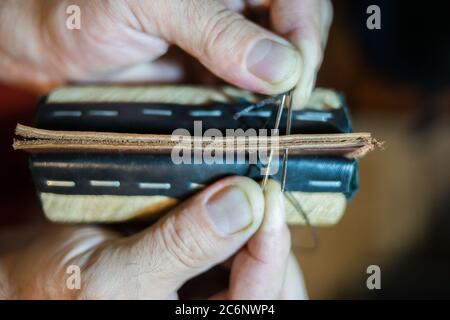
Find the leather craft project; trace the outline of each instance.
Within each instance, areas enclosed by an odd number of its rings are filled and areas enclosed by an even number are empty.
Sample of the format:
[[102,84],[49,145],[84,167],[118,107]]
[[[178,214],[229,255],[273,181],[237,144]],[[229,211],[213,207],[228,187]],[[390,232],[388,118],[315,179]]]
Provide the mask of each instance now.
[[[263,163],[251,163],[249,154],[260,152],[261,136],[242,137],[225,135],[229,130],[240,131],[265,129],[270,135],[278,105],[276,99],[259,108],[245,113],[246,108],[259,102],[261,98],[250,93],[227,87],[218,89],[179,87],[61,87],[39,101],[34,127],[17,125],[14,148],[30,152],[30,167],[46,216],[51,220],[59,222],[117,222],[158,217],[181,200],[191,195],[206,185],[224,176],[235,175],[248,176],[258,181],[263,178]],[[343,214],[347,199],[353,197],[358,187],[358,160],[378,144],[369,133],[353,133],[348,110],[341,96],[330,90],[319,89],[314,92],[307,108],[293,112],[291,135],[284,136],[286,112],[280,123],[279,137],[274,135],[265,140],[278,156],[285,150],[289,150],[287,189],[301,204],[311,223],[318,225],[335,224]],[[234,161],[196,162],[195,152],[218,152],[219,149],[232,154]],[[174,163],[172,151],[180,145],[192,151],[187,163]],[[294,224],[305,223],[305,219],[287,204],[287,221]],[[281,180],[281,160],[272,164],[279,169],[271,178]],[[210,128],[216,129],[223,137],[205,135]],[[184,129],[185,134],[176,134],[176,129]],[[225,159],[225,155],[218,155],[215,159]],[[203,137],[199,143],[195,138],[199,135]]]

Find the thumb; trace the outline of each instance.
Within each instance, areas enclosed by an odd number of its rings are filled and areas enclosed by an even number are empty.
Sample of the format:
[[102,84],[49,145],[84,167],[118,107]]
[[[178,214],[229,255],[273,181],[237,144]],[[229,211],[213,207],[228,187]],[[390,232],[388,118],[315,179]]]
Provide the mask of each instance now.
[[254,91],[267,94],[274,94],[289,90],[299,81],[301,70],[301,59],[297,50],[286,40],[247,20],[241,15],[228,9],[221,1],[199,1],[195,0],[183,1],[159,1],[143,2],[140,8],[150,16],[152,12],[158,12],[157,16],[153,14],[149,20],[156,21],[160,32],[166,40],[177,45],[196,58],[212,72],[223,79],[235,85]]
[[239,177],[230,177],[217,182],[176,208],[157,224],[131,237],[115,241],[102,248],[95,259],[95,269],[88,272],[96,276],[91,277],[85,292],[90,296],[97,296],[100,291],[103,298],[108,291],[116,297],[115,289],[108,286],[110,282],[102,280],[102,274],[115,279],[114,287],[120,290],[120,296],[140,298],[167,298],[188,280],[225,260],[237,252],[256,231],[261,223],[264,210],[264,197],[258,184],[249,178]]

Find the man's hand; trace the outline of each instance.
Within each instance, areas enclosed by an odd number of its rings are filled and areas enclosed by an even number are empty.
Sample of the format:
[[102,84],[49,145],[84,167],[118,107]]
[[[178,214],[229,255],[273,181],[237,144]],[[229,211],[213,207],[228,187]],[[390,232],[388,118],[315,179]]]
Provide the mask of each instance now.
[[[264,193],[256,182],[248,178],[232,177],[218,181],[176,208],[163,219],[153,226],[130,237],[124,237],[97,227],[48,226],[20,249],[0,257],[0,294],[5,298],[50,298],[65,299],[76,298],[99,299],[175,299],[179,288],[188,280],[225,261],[231,262],[229,286],[210,298],[231,299],[297,299],[306,297],[302,277],[297,264],[290,251],[290,234],[285,222],[283,198],[279,185],[270,180]],[[65,286],[69,275],[65,272],[70,265],[79,266],[81,271],[81,290],[70,290]]]
[[[332,18],[332,7],[329,0],[184,0],[110,0],[106,1],[74,0],[69,1],[17,0],[3,0],[0,5],[0,78],[7,81],[31,85],[44,89],[69,81],[124,81],[128,80],[147,81],[172,81],[180,79],[183,74],[176,62],[158,61],[166,52],[171,44],[176,45],[197,59],[214,74],[236,86],[266,94],[282,93],[297,85],[294,98],[295,105],[300,106],[306,102],[315,84],[316,74],[321,63],[323,52]],[[251,22],[237,12],[251,9],[264,7],[270,11],[272,32]],[[76,4],[81,8],[81,30],[66,29],[67,6]]]

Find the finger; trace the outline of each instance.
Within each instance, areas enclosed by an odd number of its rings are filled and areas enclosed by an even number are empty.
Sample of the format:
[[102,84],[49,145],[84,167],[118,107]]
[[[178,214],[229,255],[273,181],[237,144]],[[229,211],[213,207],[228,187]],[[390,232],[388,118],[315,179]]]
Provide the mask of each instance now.
[[325,49],[327,42],[329,33],[333,18],[333,7],[331,1],[327,0],[323,0],[321,1],[320,2],[321,6],[322,22],[322,45],[323,49]]
[[275,0],[271,8],[271,14],[274,30],[289,39],[299,50],[301,54],[303,62],[302,74],[295,90],[293,103],[295,108],[300,108],[306,104],[315,85],[317,73],[322,61],[323,52],[332,18],[332,8],[330,0]]
[[266,185],[265,198],[266,203],[264,220],[259,230],[249,241],[246,246],[237,255],[233,262],[230,279],[230,285],[228,297],[231,299],[278,299],[280,296],[285,276],[287,265],[287,261],[290,250],[290,235],[285,220],[285,215],[283,199],[279,184],[272,180]]
[[245,4],[244,0],[220,0],[223,4],[227,6],[230,10],[237,12],[241,12],[244,10],[245,6]]
[[[77,266],[82,269],[92,252],[104,243],[117,238],[117,233],[90,226],[77,226],[61,225],[44,223],[44,224],[33,225],[31,232],[26,232],[25,237],[11,243],[19,246],[5,260],[5,271],[8,275],[14,299],[74,299],[80,297],[80,290],[71,290],[67,282],[67,271],[69,266]],[[85,273],[80,272],[81,282]]]
[[342,99],[336,91],[328,89],[321,88],[317,88],[313,90],[308,101],[308,108],[312,108],[318,110],[327,111],[340,108],[343,106]]
[[[308,299],[308,296],[302,272],[295,256],[292,252],[289,255],[287,265],[284,281],[283,285],[281,290],[280,299],[287,300],[303,300]],[[221,300],[228,299],[229,295],[228,290],[224,290],[212,296],[210,299],[215,300]],[[222,266],[227,269],[231,269],[232,264],[234,256],[223,263]]]
[[288,263],[283,288],[282,287],[280,298],[284,300],[303,300],[308,299],[308,295],[303,278],[302,272],[294,255],[291,253],[288,259]]
[[62,78],[53,78],[38,68],[34,67],[28,63],[24,63],[18,64],[7,57],[5,57],[0,60],[0,68],[2,71],[0,74],[0,81],[8,82],[16,86],[41,94],[46,94],[52,89],[64,83]]
[[[98,292],[107,283],[117,296],[117,290],[124,296],[142,298],[166,298],[171,292],[176,291],[189,279],[200,274],[223,261],[238,251],[257,230],[262,220],[264,208],[264,198],[259,185],[251,179],[242,177],[231,177],[218,181],[172,211],[161,221],[149,229],[124,240],[114,242],[101,250],[97,259],[96,269],[101,271],[92,276],[90,283],[91,291]],[[115,280],[113,289],[109,280],[112,276]]]
[[[166,40],[177,45],[195,57],[212,72],[223,79],[233,84],[250,90],[268,94],[278,93],[289,90],[298,82],[301,70],[301,61],[298,52],[288,41],[261,27],[247,20],[241,15],[228,9],[224,4],[218,1],[160,1],[142,2],[140,8],[142,15],[146,14],[149,21],[158,21],[159,31]],[[157,7],[158,15],[152,15]]]
[[184,75],[182,67],[180,65],[173,62],[163,61],[158,61],[154,62],[146,62],[127,67],[111,72],[100,74],[90,75],[81,81],[79,82],[101,82],[105,83],[114,82],[128,83],[137,82],[173,82],[180,81]]

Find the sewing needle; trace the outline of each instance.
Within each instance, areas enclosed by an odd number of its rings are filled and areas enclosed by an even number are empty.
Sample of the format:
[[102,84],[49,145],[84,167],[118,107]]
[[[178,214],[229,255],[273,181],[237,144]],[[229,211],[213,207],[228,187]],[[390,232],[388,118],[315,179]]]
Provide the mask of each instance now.
[[[285,188],[287,173],[287,163],[288,161],[289,151],[287,147],[284,151],[282,168],[281,187],[281,192],[285,192]],[[288,94],[289,99],[288,102],[288,111],[286,127],[286,136],[290,135],[291,131],[292,117],[292,99],[293,101],[292,93],[292,89]]]
[[[283,94],[281,102],[279,105],[275,121],[275,124],[274,129],[276,133],[275,137],[279,136],[278,135],[279,124],[280,124],[282,114],[285,104],[287,96],[287,94]],[[274,152],[271,145],[271,148],[268,161],[266,168],[265,174],[262,183],[262,188],[264,191],[269,177],[269,174]]]

